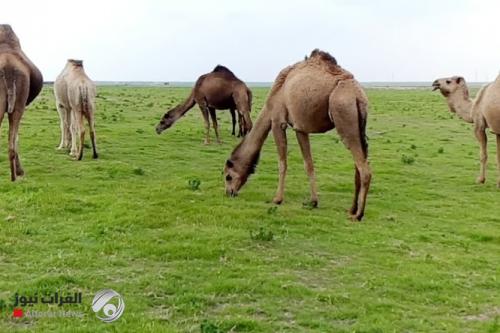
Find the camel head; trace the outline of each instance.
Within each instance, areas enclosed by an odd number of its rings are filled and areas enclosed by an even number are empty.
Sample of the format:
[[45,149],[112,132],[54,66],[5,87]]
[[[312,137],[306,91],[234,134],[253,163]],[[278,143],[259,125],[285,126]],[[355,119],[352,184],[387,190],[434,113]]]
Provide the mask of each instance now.
[[12,47],[19,47],[19,40],[13,30],[11,26],[7,24],[0,24],[0,44],[7,44]]
[[239,157],[239,149],[244,140],[235,148],[230,158],[226,161],[223,173],[225,180],[225,189],[227,195],[233,197],[237,196],[239,191],[247,181],[250,175],[254,173],[259,159],[260,153],[258,150],[255,154],[246,155],[243,157]]
[[467,86],[464,78],[459,76],[455,76],[447,78],[441,78],[434,81],[432,85],[434,91],[439,89],[443,96],[447,97],[458,92],[463,94],[466,99],[470,98],[469,97]]
[[156,127],[156,134],[160,134],[165,130],[169,128],[174,124],[177,119],[173,115],[176,113],[172,111],[174,111],[178,108],[177,107],[164,114],[160,121]]
[[236,166],[234,162],[230,160],[227,160],[224,169],[225,184],[226,194],[229,196],[233,197],[237,196],[240,189],[246,182],[248,176],[245,177],[242,169],[238,166]]

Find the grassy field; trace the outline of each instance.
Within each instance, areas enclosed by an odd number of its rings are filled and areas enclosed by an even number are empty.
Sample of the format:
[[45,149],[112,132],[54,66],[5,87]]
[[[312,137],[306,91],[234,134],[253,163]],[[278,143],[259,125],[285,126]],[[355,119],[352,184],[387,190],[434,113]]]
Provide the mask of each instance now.
[[[100,159],[91,160],[91,149],[85,149],[83,162],[72,161],[68,155],[55,149],[59,142],[59,123],[51,89],[47,87],[25,114],[20,133],[20,149],[26,177],[17,183],[10,183],[4,122],[0,149],[0,332],[344,332],[500,332],[500,191],[496,188],[495,147],[490,143],[490,161],[486,185],[476,185],[479,152],[470,125],[453,118],[439,94],[421,90],[368,90],[371,106],[368,127],[371,165],[374,175],[364,222],[354,224],[346,217],[353,190],[353,161],[335,132],[311,137],[320,195],[319,208],[312,210],[302,203],[308,200],[309,188],[294,134],[289,132],[289,168],[285,203],[277,208],[270,203],[277,185],[277,158],[272,137],[266,141],[258,170],[236,199],[225,198],[221,170],[238,139],[230,136],[230,117],[228,111],[218,113],[224,144],[203,145],[203,124],[197,108],[159,137],[153,129],[164,111],[187,97],[188,88],[160,88],[100,87],[96,120]],[[11,318],[14,294],[83,292],[83,305],[64,305],[64,310],[84,311],[84,318]],[[95,292],[110,287],[123,295],[126,306],[123,316],[112,324],[100,322],[90,308]],[[268,90],[255,88],[253,119],[257,117]],[[38,304],[33,308],[41,311],[58,310],[56,305]]]

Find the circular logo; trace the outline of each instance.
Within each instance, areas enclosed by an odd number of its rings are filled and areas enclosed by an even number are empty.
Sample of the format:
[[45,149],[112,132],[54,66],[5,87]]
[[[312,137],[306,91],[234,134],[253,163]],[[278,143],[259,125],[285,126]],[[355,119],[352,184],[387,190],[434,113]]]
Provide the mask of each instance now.
[[115,291],[111,289],[105,289],[98,292],[95,296],[92,303],[92,309],[96,314],[97,318],[105,322],[112,322],[118,319],[122,315],[125,308],[125,304],[123,300],[122,296]]

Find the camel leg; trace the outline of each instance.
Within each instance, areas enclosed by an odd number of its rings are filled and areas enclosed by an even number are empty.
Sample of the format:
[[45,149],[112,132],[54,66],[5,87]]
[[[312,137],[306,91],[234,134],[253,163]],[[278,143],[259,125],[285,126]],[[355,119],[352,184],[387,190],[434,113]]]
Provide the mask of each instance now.
[[356,167],[357,172],[359,172],[359,177],[360,183],[359,190],[356,190],[355,194],[355,198],[357,201],[357,210],[355,213],[351,213],[352,218],[359,221],[363,218],[366,202],[366,200],[371,180],[371,171],[367,160],[365,156],[361,147],[360,146],[352,149],[351,148],[351,152],[355,161]]
[[212,125],[214,129],[216,135],[216,139],[219,144],[223,143],[222,142],[219,135],[219,131],[218,124],[216,116],[216,110],[213,108],[209,108],[209,112],[212,120]]
[[11,173],[11,180],[15,182],[17,175],[18,177],[18,172],[17,168],[19,159],[17,149],[17,140],[19,127],[22,114],[22,110],[16,108],[13,113],[9,114],[9,139],[8,137],[9,145],[9,157]]
[[282,125],[273,123],[272,130],[279,158],[279,180],[278,185],[277,192],[272,202],[276,204],[282,204],[284,197],[285,179],[287,170],[287,148],[286,125],[282,127],[280,126]]
[[236,120],[235,109],[231,108],[230,107],[230,111],[232,122],[232,136],[233,136],[237,135],[235,133]]
[[371,171],[368,162],[366,145],[363,144],[365,128],[361,126],[362,124],[360,117],[366,117],[366,103],[361,100],[358,103],[356,95],[350,90],[351,84],[348,82],[344,83],[342,81],[330,96],[329,105],[329,113],[344,144],[351,152],[355,163],[355,190],[353,204],[351,208],[351,219],[360,221],[364,215],[366,200],[371,180]]
[[359,194],[361,186],[360,173],[356,165],[354,165],[355,173],[355,192],[352,205],[349,211],[351,215],[355,215],[358,209],[358,204]]
[[77,155],[77,139],[79,136],[78,130],[79,132],[78,116],[75,109],[70,110],[70,116],[71,120],[70,123],[71,139],[71,143],[70,156],[76,157]]
[[311,198],[311,203],[313,207],[317,207],[318,203],[318,199],[316,182],[313,162],[310,145],[309,136],[307,133],[296,131],[297,140],[298,140],[304,161],[304,167],[309,179],[310,184]]
[[80,139],[78,151],[78,160],[82,160],[83,156],[84,142],[85,132],[84,117],[83,112],[79,112],[78,116],[77,114],[79,130]]
[[238,122],[239,128],[238,137],[242,137],[244,132],[244,123],[243,125],[244,120],[242,116],[238,110]]
[[206,129],[204,144],[210,144],[209,129],[210,129],[209,114],[208,108],[205,106],[200,105],[200,107],[203,117],[205,125],[205,131]]
[[19,152],[19,143],[18,145],[19,139],[19,134],[18,136],[17,134],[15,143],[16,147],[16,153],[15,157],[16,169],[16,175],[19,176],[24,176],[24,171],[21,164],[18,152]]
[[57,149],[60,150],[65,148],[65,144],[67,143],[67,125],[69,121],[70,120],[66,118],[68,114],[62,104],[56,102],[56,107],[59,114],[60,119],[60,123],[61,137],[60,144]]
[[90,135],[93,151],[93,158],[96,159],[98,158],[98,154],[96,144],[95,124],[94,119],[94,115],[93,111],[87,114],[87,119],[89,126],[90,131]]
[[484,127],[476,125],[474,130],[475,134],[476,137],[479,142],[480,146],[480,174],[478,178],[477,179],[477,183],[484,183],[485,181],[486,172],[487,158],[488,158],[487,153],[487,137],[486,132]]
[[250,117],[250,113],[251,107],[246,93],[241,93],[239,92],[232,95],[235,102],[238,112],[241,116],[240,121],[240,126],[242,126],[242,135],[244,136],[251,130],[252,126],[252,122]]
[[496,135],[497,151],[497,170],[498,174],[497,183],[497,187],[500,188],[500,134],[498,134]]
[[66,135],[64,145],[65,148],[70,148],[71,146],[71,141],[72,139],[70,125],[71,127],[71,110],[65,109],[66,119],[66,123],[64,124],[65,128]]

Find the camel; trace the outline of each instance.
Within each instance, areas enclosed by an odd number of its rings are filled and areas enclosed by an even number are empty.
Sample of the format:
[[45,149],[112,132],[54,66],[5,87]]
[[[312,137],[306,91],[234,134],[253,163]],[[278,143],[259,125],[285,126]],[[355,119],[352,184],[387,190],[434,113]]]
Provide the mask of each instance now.
[[467,86],[464,78],[460,76],[456,76],[438,79],[433,82],[433,90],[440,90],[441,94],[446,98],[448,106],[451,112],[456,114],[465,121],[474,124],[474,134],[480,145],[480,173],[477,182],[483,184],[486,179],[487,151],[487,140],[486,129],[488,128],[496,135],[497,149],[497,166],[498,172],[497,185],[500,189],[500,74],[494,82],[487,84],[479,90],[474,101],[470,98]]
[[[96,143],[95,124],[94,120],[96,89],[95,85],[85,73],[82,60],[69,59],[65,67],[56,79],[54,86],[56,105],[60,117],[61,139],[58,149],[63,149],[68,148],[71,140],[70,155],[80,160],[83,158],[83,148],[85,133],[85,128],[83,118],[86,118],[89,125],[94,160],[98,158]],[[79,144],[77,148],[77,140],[79,137]]]
[[39,94],[43,86],[43,78],[41,73],[22,51],[19,40],[10,25],[2,24],[0,27],[0,125],[6,113],[9,119],[9,134],[8,138],[9,146],[9,158],[11,174],[11,180],[14,181],[19,177],[24,175],[24,171],[21,165],[18,150],[18,134],[20,122],[25,109]]
[[244,136],[252,127],[252,122],[250,116],[252,97],[251,90],[227,68],[218,64],[212,71],[199,77],[194,86],[189,97],[184,102],[165,113],[156,128],[156,132],[160,134],[165,130],[169,128],[180,118],[196,104],[198,104],[201,110],[204,119],[206,132],[205,137],[205,144],[210,144],[209,127],[210,129],[209,114],[211,118],[216,137],[218,143],[221,143],[215,110],[224,110],[229,109],[232,117],[232,135],[235,135],[235,110],[238,110],[239,126],[239,136]]
[[263,108],[253,128],[232,152],[224,167],[226,195],[236,196],[249,177],[254,172],[259,159],[260,152],[269,132],[272,131],[277,148],[279,159],[279,177],[277,193],[272,202],[280,205],[284,199],[285,178],[287,170],[287,143],[286,130],[289,126],[294,129],[304,161],[304,166],[310,182],[311,206],[318,207],[318,197],[314,169],[309,140],[309,133],[323,133],[335,128],[347,148],[351,151],[355,164],[355,189],[354,198],[350,213],[352,219],[360,221],[363,216],[371,178],[371,172],[368,161],[368,146],[365,132],[366,128],[368,100],[363,90],[352,74],[340,67],[333,56],[315,48],[308,58],[282,70],[274,82]]

